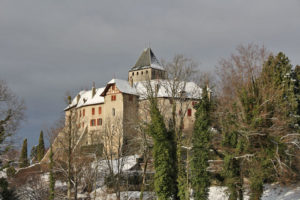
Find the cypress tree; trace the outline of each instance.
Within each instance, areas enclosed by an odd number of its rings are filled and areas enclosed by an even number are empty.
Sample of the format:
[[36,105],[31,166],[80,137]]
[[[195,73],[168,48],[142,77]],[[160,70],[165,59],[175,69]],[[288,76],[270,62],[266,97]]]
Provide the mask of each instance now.
[[37,160],[37,146],[33,146],[30,152],[30,158],[32,163],[35,163]]
[[50,153],[49,160],[50,158],[49,169],[50,173],[49,178],[49,200],[53,200],[54,199],[55,185],[55,180],[53,172],[53,164],[54,166],[53,160],[53,156],[52,145],[50,148]]
[[39,139],[39,143],[37,149],[37,157],[38,161],[41,161],[44,156],[45,152],[44,140],[43,135],[43,131],[41,131],[40,134]]
[[20,157],[19,162],[19,167],[21,168],[29,166],[29,162],[27,156],[27,139],[24,139],[22,148]]
[[194,200],[204,200],[208,199],[208,195],[210,183],[210,175],[207,169],[209,165],[208,162],[209,157],[210,135],[211,120],[210,119],[210,111],[211,107],[209,98],[208,97],[208,92],[206,87],[203,91],[203,95],[200,101],[196,106],[195,121],[194,128],[194,132],[192,138],[192,144],[191,173],[191,182],[194,193]]
[[176,163],[176,144],[174,144],[174,140],[172,132],[168,132],[164,123],[164,120],[158,108],[157,104],[157,100],[153,98],[150,101],[150,108],[151,122],[148,130],[154,141],[153,153],[154,161],[155,172],[154,183],[155,191],[157,195],[159,200],[165,200],[171,198],[175,198],[174,195],[176,192],[176,168],[174,167]]

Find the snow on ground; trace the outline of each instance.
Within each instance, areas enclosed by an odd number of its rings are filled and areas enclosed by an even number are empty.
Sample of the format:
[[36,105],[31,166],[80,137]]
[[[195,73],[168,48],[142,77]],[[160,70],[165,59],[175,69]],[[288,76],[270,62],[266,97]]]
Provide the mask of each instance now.
[[[262,200],[300,200],[300,185],[288,186],[281,186],[277,184],[266,184],[264,190],[263,197],[262,195]],[[209,200],[226,200],[228,199],[228,195],[226,193],[226,187],[225,187],[214,186],[210,188],[209,196]],[[249,196],[250,195],[246,194],[244,196],[244,200],[249,200]]]
[[[265,184],[265,189],[263,195],[262,200],[300,200],[300,185],[288,186],[281,186],[277,184],[267,184],[266,186]],[[216,186],[212,186],[211,188],[210,186],[209,196],[209,200],[228,200],[228,196],[226,192],[226,187]],[[106,194],[106,188],[104,187],[102,188],[98,188],[96,191],[96,200],[115,200],[117,196],[113,193],[114,194]],[[140,191],[129,191],[127,192],[121,192],[121,200],[134,200],[139,199],[140,193]],[[145,191],[143,200],[150,200],[155,199],[154,193],[152,192],[146,192]],[[249,200],[249,194],[248,196],[246,191],[244,197],[245,200]],[[95,192],[94,190],[91,194],[91,198],[94,198]]]
[[[118,167],[120,167],[120,165],[117,165],[119,164],[117,163],[122,161],[123,165],[122,167],[122,171],[126,171],[130,169],[137,164],[136,159],[140,157],[137,155],[130,155],[132,156],[128,156],[122,157],[119,161],[117,160],[118,159],[109,161],[112,166],[114,173],[117,173],[118,171]],[[108,165],[107,160],[100,160],[102,161],[95,162],[92,164],[93,168],[99,167],[98,168],[99,173],[100,172],[107,171],[108,169]],[[99,165],[97,166],[97,163]]]
[[[106,188],[104,187],[102,188],[98,188],[96,191],[96,196],[95,200],[115,200],[116,198],[116,193],[108,194],[105,192]],[[140,198],[140,191],[128,191],[124,192],[121,192],[121,200],[136,200]],[[154,200],[155,198],[155,193],[153,192],[144,192],[143,196],[143,200]],[[90,195],[90,196],[93,200],[95,196],[95,191],[92,191]]]
[[7,176],[6,171],[0,171],[0,178],[7,178]]

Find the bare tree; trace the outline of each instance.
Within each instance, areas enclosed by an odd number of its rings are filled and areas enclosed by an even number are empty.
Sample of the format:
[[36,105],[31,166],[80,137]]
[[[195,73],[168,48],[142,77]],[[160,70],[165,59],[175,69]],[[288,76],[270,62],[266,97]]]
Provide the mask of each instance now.
[[4,81],[0,80],[0,145],[0,152],[1,152],[5,151],[8,146],[10,145],[10,141],[7,139],[9,138],[14,134],[19,127],[21,122],[24,118],[25,105],[23,100],[20,100],[8,87]]
[[40,174],[31,174],[28,178],[25,183],[18,187],[17,191],[18,199],[23,200],[28,200],[28,199],[32,200],[36,200],[47,199],[48,197],[48,184],[45,179],[44,181]]

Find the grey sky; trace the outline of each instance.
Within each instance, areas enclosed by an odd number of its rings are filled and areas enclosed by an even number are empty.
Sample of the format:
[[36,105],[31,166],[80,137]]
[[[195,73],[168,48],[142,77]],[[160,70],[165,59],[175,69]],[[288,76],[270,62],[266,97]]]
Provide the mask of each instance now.
[[254,0],[250,1],[234,0],[223,1],[219,0],[196,1],[156,0],[147,1],[135,0],[104,1],[96,0],[62,0],[35,1],[31,0],[22,1],[0,0],[0,79],[6,80],[9,86],[20,97],[25,99],[27,107],[27,120],[18,133],[21,138],[27,137],[30,146],[37,143],[40,130],[52,124],[62,113],[64,106],[63,98],[66,91],[75,92],[84,87],[91,87],[94,80],[97,87],[101,87],[113,77],[126,79],[129,67],[134,64],[144,47],[148,47],[149,43],[158,58],[171,59],[175,53],[181,53],[199,62],[201,70],[212,70],[220,58],[228,56],[238,44],[254,43],[264,45],[273,52],[283,51],[291,60],[293,64],[300,64],[300,0]]

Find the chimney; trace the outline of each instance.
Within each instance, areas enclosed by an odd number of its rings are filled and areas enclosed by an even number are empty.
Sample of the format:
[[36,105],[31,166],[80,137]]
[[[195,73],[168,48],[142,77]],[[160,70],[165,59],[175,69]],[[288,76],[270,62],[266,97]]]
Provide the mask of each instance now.
[[79,93],[77,96],[77,100],[76,98],[77,102],[77,105],[79,101],[81,96],[80,95]]
[[92,96],[93,98],[96,93],[95,84],[95,82],[93,82],[93,83],[92,92]]

